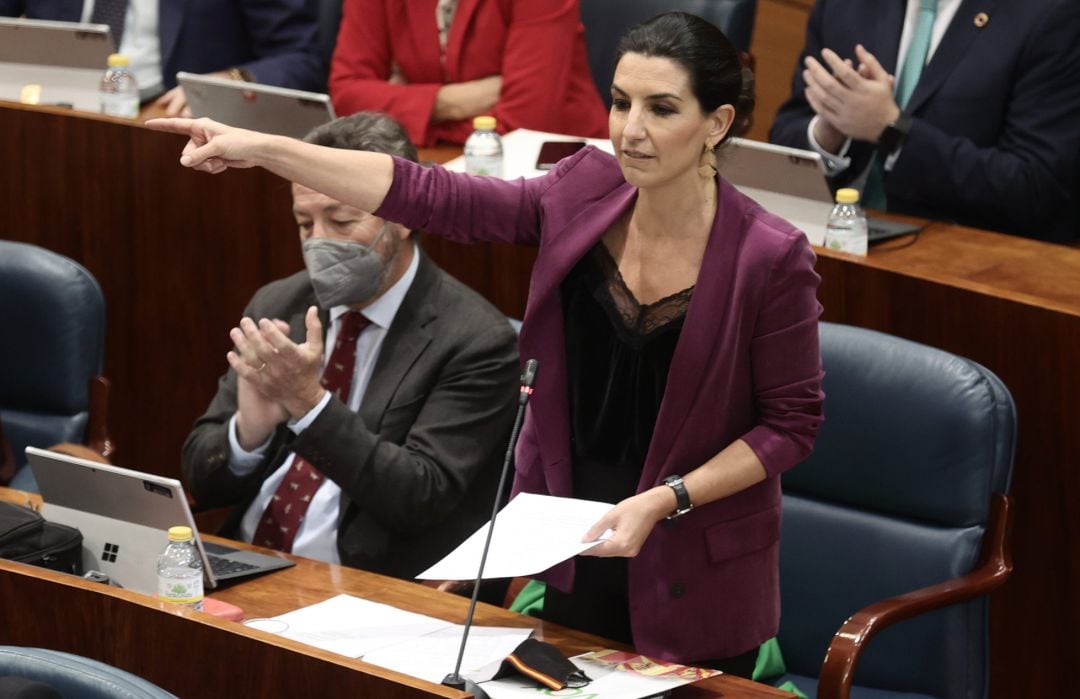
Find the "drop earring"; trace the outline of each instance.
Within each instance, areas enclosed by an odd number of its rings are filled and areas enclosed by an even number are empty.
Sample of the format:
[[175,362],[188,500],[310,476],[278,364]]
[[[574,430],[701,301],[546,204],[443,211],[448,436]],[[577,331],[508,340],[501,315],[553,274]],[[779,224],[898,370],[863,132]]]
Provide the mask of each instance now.
[[704,149],[699,162],[698,173],[702,178],[710,179],[716,176],[717,172],[717,162],[715,150],[715,144],[711,144],[706,141]]

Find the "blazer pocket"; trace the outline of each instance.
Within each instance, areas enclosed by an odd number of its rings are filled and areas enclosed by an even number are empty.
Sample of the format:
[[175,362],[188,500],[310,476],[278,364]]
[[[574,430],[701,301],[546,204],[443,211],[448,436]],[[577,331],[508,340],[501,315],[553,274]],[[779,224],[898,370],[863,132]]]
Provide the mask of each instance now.
[[708,554],[711,561],[717,563],[737,558],[765,548],[779,540],[781,520],[779,508],[773,508],[746,517],[714,524],[704,530]]

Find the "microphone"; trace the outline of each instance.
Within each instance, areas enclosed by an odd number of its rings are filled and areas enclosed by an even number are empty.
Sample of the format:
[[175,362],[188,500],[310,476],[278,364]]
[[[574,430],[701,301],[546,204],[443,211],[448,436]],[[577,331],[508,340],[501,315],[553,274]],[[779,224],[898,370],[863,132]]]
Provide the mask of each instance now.
[[454,671],[443,679],[441,684],[446,686],[473,694],[475,699],[490,699],[485,691],[476,683],[459,675],[467,640],[472,623],[486,561],[493,534],[497,514],[502,505],[502,497],[528,401],[532,394],[539,362],[530,358],[526,363],[520,380],[521,384],[518,402],[518,408],[507,449],[494,502],[493,509],[468,611]]

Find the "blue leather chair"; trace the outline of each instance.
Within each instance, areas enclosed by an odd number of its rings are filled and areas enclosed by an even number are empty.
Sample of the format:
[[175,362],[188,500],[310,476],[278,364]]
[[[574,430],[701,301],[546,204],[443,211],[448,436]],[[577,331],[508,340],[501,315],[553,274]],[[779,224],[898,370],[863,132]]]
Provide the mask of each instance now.
[[0,676],[15,676],[43,683],[53,688],[64,698],[93,699],[177,699],[174,695],[147,681],[126,671],[89,658],[53,650],[11,646],[0,646]]
[[700,16],[718,26],[740,51],[749,52],[756,10],[756,0],[580,0],[581,17],[583,22],[590,69],[598,90],[606,105],[610,107],[610,88],[615,66],[615,53],[619,39],[630,26],[666,11],[683,11]]
[[974,362],[937,349],[865,329],[821,323],[826,419],[810,459],[783,476],[784,508],[781,553],[782,618],[779,639],[791,681],[811,697],[901,698],[982,699],[988,690],[988,592],[1003,583],[1013,569],[1006,536],[1011,516],[1008,497],[1015,442],[1015,407],[1008,391],[996,375]]
[[99,376],[102,367],[105,325],[105,301],[99,284],[85,268],[68,258],[35,245],[0,240],[0,327],[4,328],[6,340],[0,343],[0,421],[18,469],[11,485],[26,490],[37,490],[30,471],[25,466],[24,448],[31,445],[46,448],[63,442],[84,443],[104,457],[113,451],[106,427],[107,381]]

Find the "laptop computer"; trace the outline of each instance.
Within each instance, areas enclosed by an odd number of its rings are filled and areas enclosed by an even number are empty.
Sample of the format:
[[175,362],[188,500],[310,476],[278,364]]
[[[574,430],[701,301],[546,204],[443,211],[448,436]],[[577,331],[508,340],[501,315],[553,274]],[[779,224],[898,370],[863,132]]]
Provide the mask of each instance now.
[[184,90],[189,108],[195,117],[207,117],[233,126],[297,138],[301,138],[314,128],[333,120],[335,116],[329,95],[225,79],[216,77],[179,72],[176,78]]
[[26,453],[44,502],[41,512],[46,520],[78,528],[83,536],[83,570],[98,570],[125,588],[152,595],[157,593],[156,561],[167,542],[166,530],[171,526],[184,525],[191,527],[203,564],[206,588],[214,589],[220,581],[257,574],[295,565],[287,559],[202,542],[199,536],[181,483],[177,480],[108,465],[27,446]]
[[68,106],[75,109],[94,112],[99,111],[98,88],[110,54],[114,52],[114,44],[107,25],[8,18],[0,18],[0,99],[18,102],[26,95],[35,95],[31,103]]
[[[819,153],[734,137],[719,156],[718,167],[722,176],[770,212],[784,218],[805,232],[811,244],[823,246],[828,216],[835,201],[825,176],[824,164]],[[875,242],[921,230],[922,226],[891,221],[868,216],[869,241]]]

